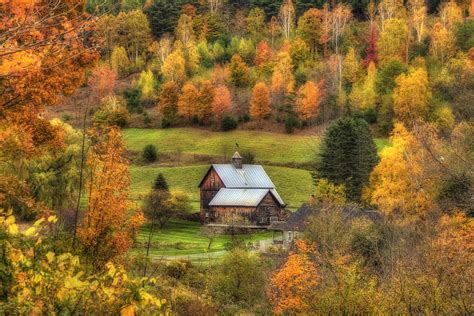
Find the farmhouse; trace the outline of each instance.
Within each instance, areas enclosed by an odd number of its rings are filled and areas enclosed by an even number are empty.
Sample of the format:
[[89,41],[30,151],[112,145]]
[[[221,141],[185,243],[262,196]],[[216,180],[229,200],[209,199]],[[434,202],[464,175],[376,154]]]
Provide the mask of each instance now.
[[237,151],[231,159],[232,164],[214,164],[210,167],[199,185],[200,191],[200,214],[202,223],[214,223],[219,222],[236,215],[240,216],[254,225],[264,226],[269,225],[273,222],[283,220],[285,204],[276,189],[273,183],[261,165],[256,165],[242,164],[242,158]]

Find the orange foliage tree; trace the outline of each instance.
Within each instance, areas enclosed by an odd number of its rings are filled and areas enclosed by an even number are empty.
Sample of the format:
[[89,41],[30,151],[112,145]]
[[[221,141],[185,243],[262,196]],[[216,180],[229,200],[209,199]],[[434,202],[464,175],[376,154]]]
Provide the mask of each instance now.
[[106,97],[114,94],[114,90],[116,86],[117,77],[117,73],[107,65],[103,64],[104,65],[99,65],[93,69],[92,73],[88,80],[88,84],[91,89],[91,94],[95,101],[99,101]]
[[197,104],[196,115],[198,119],[201,123],[208,124],[212,115],[212,105],[214,97],[214,86],[210,80],[205,80],[201,85],[198,96],[198,100]]
[[319,106],[322,100],[322,86],[323,82],[316,84],[311,81],[307,81],[298,91],[296,102],[296,108],[297,112],[302,120],[308,121],[314,119],[318,114],[319,110]]
[[275,314],[304,314],[308,312],[309,304],[314,288],[317,286],[319,277],[316,266],[310,259],[310,253],[315,250],[312,245],[302,240],[296,240],[296,251],[290,253],[284,265],[277,271],[273,275],[271,281],[272,288],[270,297],[274,307]]
[[101,266],[109,260],[126,252],[132,244],[134,234],[143,222],[143,214],[135,208],[128,198],[128,190],[130,183],[130,177],[128,171],[128,162],[124,155],[125,148],[118,129],[111,129],[102,135],[95,130],[92,136],[95,140],[88,161],[89,172],[87,185],[88,191],[88,205],[82,222],[78,230],[78,235],[84,246],[87,254],[94,258],[95,266]]
[[178,107],[179,89],[177,85],[172,81],[168,81],[163,84],[159,99],[159,110],[162,116],[162,127],[167,127],[172,126],[175,122],[178,111]]
[[198,98],[198,91],[194,84],[190,82],[186,82],[181,90],[181,94],[178,101],[178,114],[184,118],[191,120],[193,116],[195,116],[197,111],[196,106]]
[[9,170],[0,174],[0,205],[9,207],[13,204],[41,208],[35,204],[36,198],[28,184],[26,167],[31,160],[50,151],[54,152],[64,148],[63,130],[41,117],[41,113],[46,105],[55,105],[63,95],[70,95],[85,82],[85,69],[96,60],[97,56],[94,46],[90,46],[85,37],[91,28],[91,20],[83,13],[82,1],[51,1],[5,0],[0,2],[0,15],[2,19],[0,26],[0,155],[0,169]]
[[255,57],[254,62],[256,66],[260,66],[270,61],[272,57],[273,53],[271,48],[266,41],[260,41],[257,46],[256,49]]
[[212,109],[214,114],[215,121],[220,122],[222,118],[225,113],[229,113],[232,109],[232,99],[231,94],[228,88],[224,85],[219,85],[221,86],[216,87],[214,91],[214,96],[212,105]]
[[260,82],[255,85],[252,92],[252,96],[250,102],[250,113],[251,117],[260,121],[264,118],[269,115],[271,110],[270,95],[268,88],[264,82]]

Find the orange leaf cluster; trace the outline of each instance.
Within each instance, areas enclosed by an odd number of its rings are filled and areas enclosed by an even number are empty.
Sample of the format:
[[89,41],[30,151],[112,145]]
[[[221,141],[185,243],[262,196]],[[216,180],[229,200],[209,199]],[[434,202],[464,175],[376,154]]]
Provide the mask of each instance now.
[[253,89],[250,104],[250,115],[256,119],[261,120],[270,114],[271,109],[270,96],[269,90],[264,82],[258,82]]
[[319,276],[315,265],[310,259],[309,254],[315,250],[314,246],[302,240],[297,240],[296,245],[297,251],[290,253],[285,263],[272,277],[272,285],[271,300],[274,306],[274,312],[277,314],[290,314],[305,313],[309,305],[311,291],[318,283]]
[[229,90],[224,84],[215,88],[214,93],[214,97],[212,105],[215,119],[217,123],[221,120],[224,114],[230,112],[232,109],[232,98]]
[[111,128],[103,137],[96,132],[92,137],[101,139],[93,147],[88,160],[89,174],[88,185],[88,207],[81,225],[78,230],[78,236],[86,248],[87,252],[93,256],[99,266],[111,259],[124,253],[131,247],[134,234],[143,222],[143,216],[141,212],[134,209],[134,205],[128,200],[128,188],[130,184],[130,179],[128,171],[128,163],[124,155],[124,146],[119,131]]

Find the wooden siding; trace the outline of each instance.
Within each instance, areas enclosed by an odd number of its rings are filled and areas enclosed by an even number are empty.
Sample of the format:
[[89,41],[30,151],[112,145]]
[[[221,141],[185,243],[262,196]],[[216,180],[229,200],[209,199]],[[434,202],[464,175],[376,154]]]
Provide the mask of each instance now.
[[278,220],[281,220],[283,212],[280,206],[276,200],[270,192],[269,192],[257,207],[224,206],[212,207],[208,208],[209,215],[208,222],[217,222],[231,216],[235,214],[236,215],[244,217],[253,224],[260,225],[270,225],[270,217],[274,217]]
[[220,189],[224,187],[224,183],[220,178],[215,170],[212,167],[208,172],[205,177],[201,183],[200,188],[200,211],[201,221],[206,222],[211,220],[211,217],[206,221],[206,212],[209,212],[209,204],[210,202]]

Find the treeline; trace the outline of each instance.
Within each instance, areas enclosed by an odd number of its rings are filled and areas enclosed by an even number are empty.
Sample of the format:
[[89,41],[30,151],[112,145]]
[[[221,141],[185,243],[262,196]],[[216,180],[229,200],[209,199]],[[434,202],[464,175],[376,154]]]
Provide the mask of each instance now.
[[[121,77],[127,77],[130,73],[141,72],[140,76],[122,96],[129,112],[144,112],[144,124],[152,121],[147,111],[154,108],[161,113],[154,123],[166,127],[192,124],[211,125],[228,130],[240,122],[257,121],[250,127],[260,125],[262,120],[285,123],[287,131],[329,121],[340,116],[349,115],[360,117],[377,126],[381,134],[389,135],[394,122],[417,118],[435,123],[440,129],[448,130],[456,122],[471,117],[472,54],[474,22],[467,16],[472,13],[468,3],[447,2],[438,4],[429,3],[437,9],[431,11],[424,2],[415,0],[408,2],[385,0],[366,4],[341,2],[323,5],[300,2],[250,2],[246,4],[218,1],[208,1],[196,3],[159,1],[112,4],[102,3],[106,7],[113,6],[96,23],[96,41],[102,45],[104,66],[110,68]],[[97,11],[103,6],[96,5]]]

